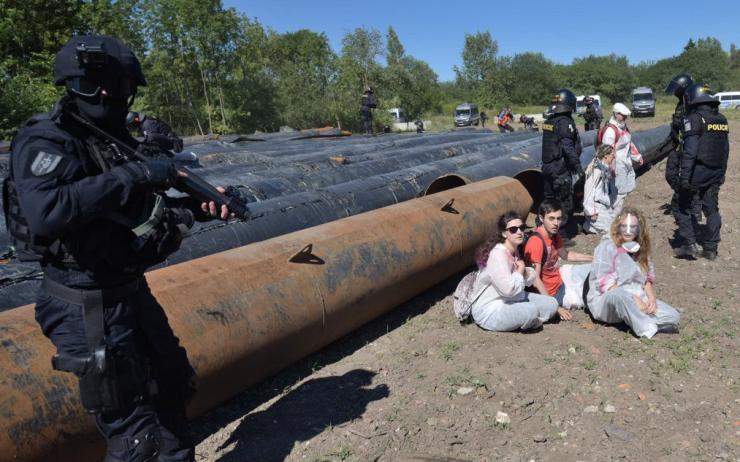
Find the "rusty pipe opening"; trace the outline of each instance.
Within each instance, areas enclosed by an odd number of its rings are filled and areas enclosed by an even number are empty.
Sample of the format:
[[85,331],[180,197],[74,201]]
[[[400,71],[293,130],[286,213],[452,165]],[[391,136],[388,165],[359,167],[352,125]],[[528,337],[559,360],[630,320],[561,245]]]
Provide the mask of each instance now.
[[531,212],[537,214],[537,209],[544,198],[544,187],[541,170],[525,170],[515,175],[514,178],[522,184],[528,192],[532,198],[532,207]]
[[448,175],[444,175],[437,178],[429,185],[423,193],[423,196],[433,194],[468,184],[472,181],[462,176],[454,174],[450,174]]

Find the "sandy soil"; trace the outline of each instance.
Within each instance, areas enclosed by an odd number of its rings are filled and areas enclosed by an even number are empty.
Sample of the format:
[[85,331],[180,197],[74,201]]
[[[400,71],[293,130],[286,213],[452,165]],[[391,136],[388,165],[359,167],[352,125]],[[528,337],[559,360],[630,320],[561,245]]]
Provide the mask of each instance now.
[[[576,312],[574,321],[548,324],[538,333],[490,333],[470,325],[461,327],[453,317],[451,295],[460,276],[449,280],[248,391],[196,421],[198,461],[444,461],[453,460],[490,461],[719,460],[740,460],[740,370],[737,313],[740,225],[740,122],[732,121],[730,168],[719,198],[723,222],[720,258],[714,262],[674,260],[668,240],[673,234],[673,219],[665,210],[671,193],[663,178],[665,161],[645,173],[628,202],[641,208],[650,220],[658,279],[657,295],[682,311],[681,333],[642,341],[623,328],[594,323],[584,311]],[[594,236],[578,236],[576,250],[590,252],[598,242]],[[496,422],[499,411],[508,414],[509,424]],[[635,128],[652,126],[655,121],[635,122]]]

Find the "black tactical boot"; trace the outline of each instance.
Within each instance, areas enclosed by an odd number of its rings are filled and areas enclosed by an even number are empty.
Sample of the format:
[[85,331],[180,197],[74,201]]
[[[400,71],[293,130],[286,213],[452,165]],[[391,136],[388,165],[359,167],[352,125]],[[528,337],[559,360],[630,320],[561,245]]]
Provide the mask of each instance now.
[[695,259],[699,252],[698,246],[694,243],[695,244],[685,245],[674,249],[674,255],[676,258]]
[[705,250],[702,252],[702,256],[706,259],[712,261],[717,259],[718,255],[716,250]]

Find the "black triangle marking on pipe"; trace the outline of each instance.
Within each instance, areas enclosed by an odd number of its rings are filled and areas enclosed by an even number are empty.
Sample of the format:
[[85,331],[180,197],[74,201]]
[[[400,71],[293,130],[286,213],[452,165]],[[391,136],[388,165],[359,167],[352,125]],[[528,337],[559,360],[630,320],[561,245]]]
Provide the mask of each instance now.
[[288,261],[292,263],[299,263],[306,264],[321,265],[325,264],[325,261],[312,253],[312,244],[308,244],[302,249],[291,257]]
[[440,210],[444,212],[455,214],[459,214],[460,212],[456,209],[453,206],[455,198],[451,198]]

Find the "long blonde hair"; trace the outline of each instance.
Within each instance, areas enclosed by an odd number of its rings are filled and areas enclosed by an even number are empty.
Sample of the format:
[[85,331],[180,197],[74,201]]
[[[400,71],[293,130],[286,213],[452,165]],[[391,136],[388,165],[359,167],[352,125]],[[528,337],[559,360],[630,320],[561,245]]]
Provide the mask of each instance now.
[[619,228],[621,222],[629,215],[637,216],[640,232],[635,241],[641,246],[637,253],[638,261],[641,268],[645,271],[649,271],[649,259],[651,251],[651,242],[647,228],[647,224],[643,214],[637,209],[633,207],[625,207],[613,221],[611,225],[610,235],[615,245],[620,248],[624,242],[620,233]]
[[594,159],[588,165],[585,172],[587,177],[592,174],[598,160],[602,160],[608,155],[612,153],[614,149],[613,146],[606,144],[601,144],[596,151]]

